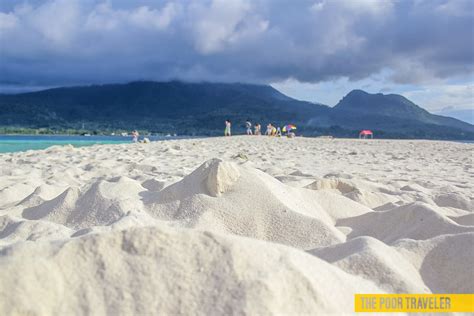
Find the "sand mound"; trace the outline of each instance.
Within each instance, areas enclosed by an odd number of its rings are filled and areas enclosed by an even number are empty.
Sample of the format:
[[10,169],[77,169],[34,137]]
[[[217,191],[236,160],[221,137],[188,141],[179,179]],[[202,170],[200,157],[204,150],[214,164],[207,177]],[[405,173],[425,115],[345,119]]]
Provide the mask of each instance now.
[[350,199],[370,208],[374,208],[391,203],[399,202],[399,198],[392,195],[393,191],[383,186],[361,181],[360,181],[330,177],[317,180],[305,187],[312,190],[323,191],[332,191],[341,194]]
[[376,239],[369,237],[359,237],[344,243],[320,249],[311,250],[309,252],[339,267],[345,271],[352,274],[358,275],[371,280],[389,293],[430,293],[430,290],[424,284],[418,272],[400,253]]
[[437,205],[443,207],[452,207],[465,210],[472,212],[474,212],[474,202],[463,196],[459,194],[453,193],[444,193],[446,194],[441,194],[435,197],[434,200]]
[[67,218],[69,214],[73,208],[80,194],[79,188],[74,187],[70,187],[54,199],[46,201],[45,202],[34,207],[28,208],[24,210],[22,215],[25,219],[36,220],[42,219],[54,222],[65,225],[67,222]]
[[310,249],[318,246],[334,244],[345,240],[345,236],[334,227],[334,221],[318,203],[318,195],[309,190],[295,188],[287,186],[266,173],[253,168],[214,159],[206,162],[184,179],[160,191],[154,200],[149,201],[146,207],[149,212],[159,219],[177,222],[183,226],[228,233],[281,243],[304,249]]
[[426,188],[416,183],[411,183],[413,184],[406,185],[400,188],[400,190],[405,191],[420,192],[425,193],[429,193],[429,190]]
[[12,203],[20,201],[25,198],[33,192],[35,188],[34,186],[27,184],[19,183],[15,183],[4,188],[0,189],[0,207],[5,207]]
[[20,206],[27,208],[36,206],[48,200],[52,199],[61,193],[60,188],[53,186],[43,184],[43,185],[37,187],[32,193],[15,205]]
[[348,198],[370,208],[375,208],[386,205],[390,203],[395,203],[399,201],[399,198],[391,195],[379,192],[375,192],[359,189],[350,192],[344,195]]
[[357,189],[353,185],[348,182],[343,180],[343,179],[334,178],[330,178],[328,179],[323,179],[317,180],[310,184],[306,186],[306,188],[314,190],[337,190],[343,194],[351,192]]
[[164,202],[183,199],[196,194],[205,194],[215,197],[219,196],[229,190],[238,179],[240,175],[239,171],[234,163],[229,162],[225,162],[219,159],[213,159],[206,162],[182,180],[168,188],[160,194],[160,201]]
[[474,227],[462,226],[445,216],[439,213],[429,205],[424,203],[416,202],[383,212],[373,212],[365,214],[353,218],[341,219],[336,224],[340,226],[347,226],[352,228],[352,232],[347,237],[352,238],[359,236],[370,236],[389,243],[402,238],[409,238],[419,240],[431,238],[439,235],[460,233],[474,231]]
[[155,192],[159,191],[165,187],[165,183],[166,182],[155,179],[149,179],[141,183],[142,187],[143,187],[150,191],[155,191]]
[[323,208],[328,215],[335,221],[345,218],[348,218],[357,216],[371,212],[373,212],[373,210],[361,204],[357,203],[352,200],[338,194],[336,194],[331,191],[324,190],[320,190],[313,193],[317,200],[319,205]]
[[43,191],[42,187],[37,187],[32,193],[16,204],[16,206],[31,207],[37,206],[37,205],[41,204],[47,200],[48,199],[43,198],[42,194],[44,190]]
[[465,215],[464,215],[456,217],[450,217],[451,219],[460,225],[469,226],[474,226],[474,214],[467,214]]
[[456,235],[445,235],[423,241],[407,240],[401,240],[393,245],[398,251],[418,269],[423,280],[433,293],[474,293],[474,269],[471,268],[474,261],[474,233],[464,233]]
[[58,153],[69,152],[74,151],[74,146],[70,144],[65,144],[67,145],[57,145],[51,146],[43,151],[47,152],[45,153],[54,153],[52,154]]
[[22,241],[50,240],[65,239],[70,237],[73,231],[61,225],[46,221],[28,221],[6,215],[4,216],[0,216],[0,244],[10,244]]
[[99,225],[108,225],[116,221],[129,212],[134,211],[141,210],[142,206],[139,197],[140,192],[145,190],[137,181],[124,177],[115,178],[110,181],[100,180],[92,184],[84,194],[77,188],[71,187],[66,190],[56,198],[45,202],[37,206],[25,209],[22,216],[27,219],[39,220],[39,219],[51,221],[69,227],[77,229]]
[[[27,244],[9,249],[10,256],[0,261],[0,288],[0,314],[88,314],[145,314],[156,313],[168,315],[189,314],[223,315],[252,313],[261,314],[287,314],[336,313],[353,309],[353,294],[357,292],[380,293],[380,289],[371,282],[352,276],[321,260],[299,251],[285,247],[236,237],[226,237],[198,231],[161,228],[157,226],[89,236],[71,240],[62,244],[47,243]],[[35,265],[24,262],[24,256],[35,256]],[[20,268],[21,274],[15,273]]]
[[305,176],[284,175],[282,176],[276,176],[274,177],[283,183],[290,186],[302,188],[305,187],[314,182],[314,178],[310,178]]

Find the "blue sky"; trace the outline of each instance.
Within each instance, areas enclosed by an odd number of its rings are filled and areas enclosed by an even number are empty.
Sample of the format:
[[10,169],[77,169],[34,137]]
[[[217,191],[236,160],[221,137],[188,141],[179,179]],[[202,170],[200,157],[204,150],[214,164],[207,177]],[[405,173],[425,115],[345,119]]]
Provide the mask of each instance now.
[[431,111],[472,109],[474,100],[474,1],[468,0],[213,0],[206,1],[97,0],[2,0],[0,4],[0,90],[6,92],[39,89],[45,87],[98,83],[125,82],[136,80],[163,80],[178,79],[191,81],[246,82],[269,84],[296,98],[334,105],[347,93],[353,89],[363,89],[369,92],[399,93]]

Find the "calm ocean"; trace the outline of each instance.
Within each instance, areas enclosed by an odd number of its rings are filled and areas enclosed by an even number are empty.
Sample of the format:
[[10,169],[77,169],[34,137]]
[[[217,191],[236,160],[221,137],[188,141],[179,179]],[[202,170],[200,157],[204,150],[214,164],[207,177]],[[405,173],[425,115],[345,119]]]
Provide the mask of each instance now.
[[[25,151],[28,150],[37,150],[44,149],[56,145],[65,145],[70,144],[76,147],[89,146],[96,144],[113,144],[128,143],[132,142],[132,137],[110,136],[68,136],[60,135],[62,136],[52,135],[0,135],[0,153]],[[146,136],[152,141],[177,138],[175,137],[150,136]]]

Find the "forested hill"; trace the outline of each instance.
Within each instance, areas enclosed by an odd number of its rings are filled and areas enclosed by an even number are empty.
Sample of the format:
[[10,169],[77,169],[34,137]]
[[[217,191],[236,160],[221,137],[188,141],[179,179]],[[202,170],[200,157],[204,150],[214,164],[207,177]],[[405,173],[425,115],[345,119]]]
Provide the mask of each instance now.
[[369,94],[360,90],[354,90],[346,96],[333,108],[320,104],[296,100],[285,95],[270,86],[249,84],[164,82],[146,82],[142,81],[125,84],[113,84],[57,88],[34,92],[9,95],[0,95],[0,126],[59,129],[79,129],[85,126],[89,130],[134,129],[144,129],[152,132],[203,135],[217,135],[222,133],[224,119],[232,119],[235,132],[241,130],[246,119],[265,125],[270,122],[279,125],[290,123],[298,125],[299,132],[309,136],[313,135],[330,134],[336,136],[356,136],[359,129],[373,129],[381,137],[456,139],[474,139],[474,126],[455,119],[433,115],[401,96],[395,95]]

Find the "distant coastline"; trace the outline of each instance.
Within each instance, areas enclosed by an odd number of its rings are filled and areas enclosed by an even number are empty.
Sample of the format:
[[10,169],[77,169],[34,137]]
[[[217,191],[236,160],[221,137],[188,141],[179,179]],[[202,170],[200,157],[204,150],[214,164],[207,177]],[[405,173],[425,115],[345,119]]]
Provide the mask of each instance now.
[[[135,128],[125,129],[84,130],[66,129],[46,129],[42,128],[38,129],[28,128],[10,128],[0,127],[0,137],[5,136],[51,136],[92,137],[90,136],[103,137],[127,137],[131,138],[130,133]],[[197,138],[208,137],[218,137],[223,135],[222,132],[214,130],[202,131],[197,131],[191,134],[170,132],[154,132],[144,129],[137,129],[142,136],[149,137]],[[341,129],[336,127],[325,129],[320,129],[317,134],[308,132],[303,128],[296,135],[313,138],[328,136],[345,139],[353,139],[358,138],[358,130],[345,130],[341,133]],[[437,138],[431,137],[415,137],[407,135],[396,135],[382,131],[375,130],[375,139],[414,140],[454,141],[455,142],[474,143],[474,139],[461,139],[445,138],[441,137]],[[243,127],[238,127],[234,129],[234,136],[245,135],[245,131]],[[126,134],[128,136],[121,136]]]
[[[112,135],[106,132],[78,132],[72,133],[30,133],[4,133],[0,132],[0,137],[5,136],[42,136],[53,137],[57,136],[60,137],[64,136],[79,137],[105,137],[118,138],[123,137],[131,139],[131,135],[123,136],[118,133]],[[184,138],[192,138],[215,137],[223,136],[224,135],[213,133],[206,133],[189,135],[185,134],[157,133],[151,133],[146,131],[138,130],[140,134],[145,137],[150,137],[167,138],[172,137],[173,139]],[[469,143],[474,143],[474,139],[456,139],[434,138],[397,137],[381,137],[378,135],[374,137],[374,139],[395,140],[422,140],[445,141],[449,141]],[[340,139],[357,139],[358,135],[355,130],[353,136],[344,135],[344,136],[327,135],[323,134],[319,135],[307,135],[301,134],[296,136],[311,138],[316,138],[329,136]],[[239,131],[238,133],[234,133],[234,136],[244,136],[245,132]]]

